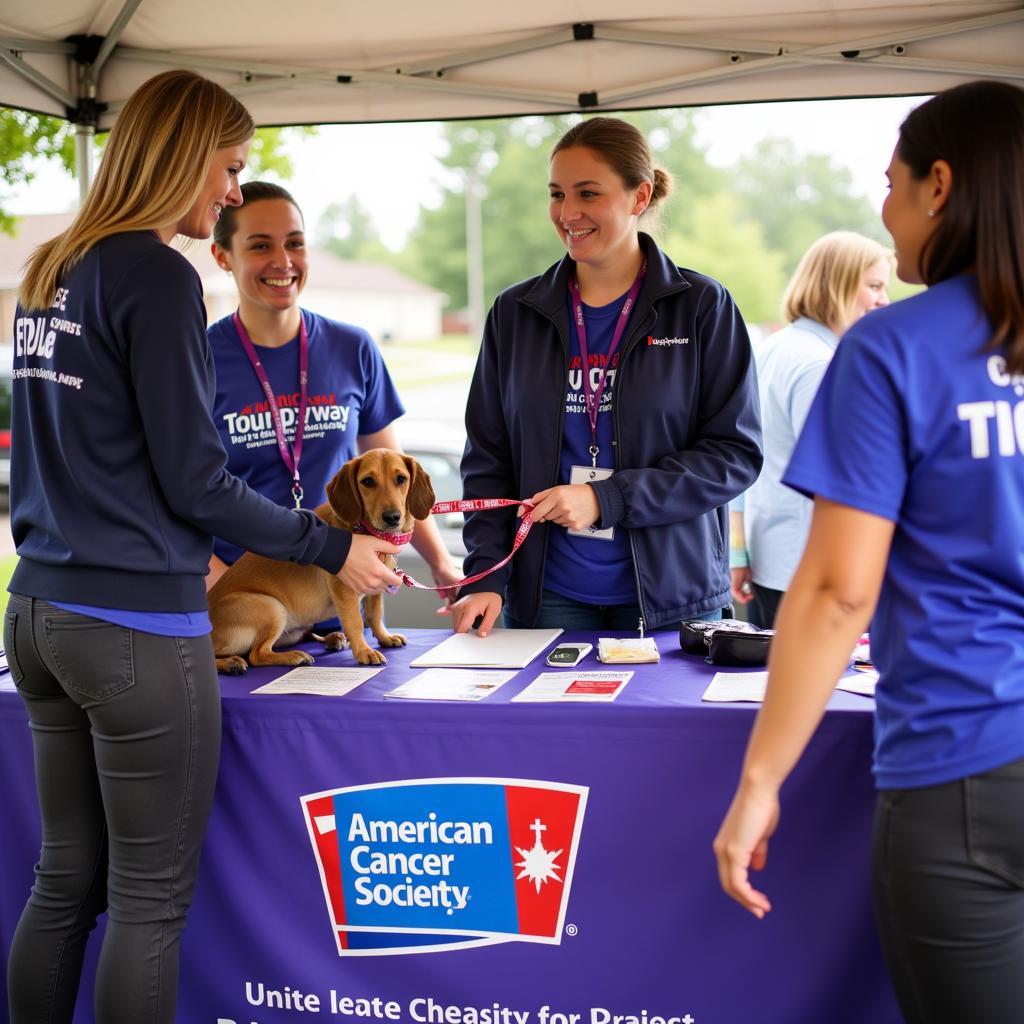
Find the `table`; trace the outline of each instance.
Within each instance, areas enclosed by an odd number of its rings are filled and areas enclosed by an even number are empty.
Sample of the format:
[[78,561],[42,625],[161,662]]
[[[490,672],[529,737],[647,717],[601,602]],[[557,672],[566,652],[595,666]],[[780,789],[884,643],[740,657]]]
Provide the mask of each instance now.
[[[614,704],[522,704],[508,701],[544,668],[540,659],[480,703],[385,700],[381,695],[415,674],[408,661],[446,636],[442,631],[414,631],[407,648],[388,652],[389,667],[344,698],[251,695],[282,670],[253,669],[244,678],[224,678],[223,752],[217,792],[196,893],[183,942],[179,1021],[189,1024],[326,1024],[337,1021],[484,1024],[891,1024],[900,1021],[875,938],[869,894],[871,699],[837,691],[803,761],[785,786],[781,826],[760,881],[776,908],[760,923],[722,895],[710,846],[735,784],[755,707],[701,704],[700,696],[715,669],[679,651],[673,633],[658,634],[662,663],[640,666]],[[4,955],[29,887],[39,840],[29,734],[17,693],[0,691],[0,950]],[[332,867],[318,865],[314,849],[335,850],[352,884],[353,867],[389,901],[399,891],[437,906],[372,908],[374,923],[430,924],[424,932],[336,932],[331,913]],[[484,804],[507,806],[512,851],[499,823],[489,846],[452,829],[485,820]],[[369,835],[383,821],[398,831],[404,798],[420,817],[418,847],[407,834]],[[373,854],[397,850],[422,854],[380,877],[369,870]],[[371,786],[316,805],[308,823],[300,797]],[[515,807],[547,787],[551,813]],[[465,920],[488,939],[441,932],[453,920]],[[84,984],[75,1024],[91,1022],[91,989]],[[354,666],[350,652],[318,656],[320,665]],[[548,915],[542,922],[523,909],[536,891]],[[342,826],[346,799],[372,800]],[[429,833],[428,806],[446,836]],[[322,841],[336,823],[340,845]],[[595,640],[586,633],[565,633],[562,640]],[[591,653],[578,669],[601,669]],[[466,910],[456,909],[455,890],[462,891]]]

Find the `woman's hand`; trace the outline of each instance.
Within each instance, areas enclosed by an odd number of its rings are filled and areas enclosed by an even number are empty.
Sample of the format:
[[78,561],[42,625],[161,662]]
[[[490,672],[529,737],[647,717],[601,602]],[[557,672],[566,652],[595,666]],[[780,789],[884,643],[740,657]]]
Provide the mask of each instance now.
[[452,616],[453,633],[468,633],[478,617],[482,620],[476,631],[480,637],[486,637],[489,633],[502,609],[503,600],[500,594],[493,592],[478,592],[461,597],[457,601],[438,610],[438,614]]
[[539,492],[529,499],[534,506],[532,514],[533,522],[538,523],[547,521],[570,529],[583,530],[596,523],[600,515],[600,506],[594,489],[588,484],[569,484],[556,486]]
[[737,791],[713,844],[713,848],[717,859],[720,882],[725,892],[761,920],[771,909],[771,903],[763,893],[753,888],[749,879],[750,870],[762,870],[767,862],[768,842],[777,827],[779,816],[779,805],[777,791],[759,791],[751,784],[743,784]]
[[438,592],[438,597],[448,605],[453,604],[459,594],[459,587],[452,585],[457,583],[462,579],[462,575],[450,558],[446,558],[440,565],[435,566],[431,569],[433,581],[436,586],[445,588]]
[[734,601],[740,604],[746,604],[752,601],[754,597],[752,575],[749,567],[731,568],[731,594]]

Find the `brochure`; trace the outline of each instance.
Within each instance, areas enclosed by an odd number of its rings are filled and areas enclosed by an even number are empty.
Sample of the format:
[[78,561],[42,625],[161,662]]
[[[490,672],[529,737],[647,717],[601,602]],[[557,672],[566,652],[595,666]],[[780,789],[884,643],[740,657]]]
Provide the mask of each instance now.
[[383,666],[364,668],[350,668],[305,666],[293,669],[274,680],[252,691],[253,694],[308,694],[322,696],[343,696],[383,670]]
[[449,669],[426,669],[394,690],[385,693],[384,697],[405,699],[454,701],[478,701],[488,696],[516,675],[516,671]]
[[520,693],[511,698],[511,701],[532,702],[612,702],[632,676],[633,671],[563,671],[541,673]]
[[523,668],[548,647],[564,631],[560,628],[538,629],[510,629],[496,628],[485,637],[481,637],[475,632],[453,634],[429,651],[417,657],[409,663],[413,668],[445,667],[460,668]]

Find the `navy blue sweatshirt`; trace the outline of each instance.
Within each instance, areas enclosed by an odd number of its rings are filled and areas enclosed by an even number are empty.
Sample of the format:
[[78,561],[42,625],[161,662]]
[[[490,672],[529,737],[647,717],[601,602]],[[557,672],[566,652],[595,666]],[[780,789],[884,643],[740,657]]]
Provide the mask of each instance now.
[[329,527],[310,512],[285,509],[258,494],[225,470],[226,456],[210,414],[215,382],[200,281],[190,263],[151,232],[118,233],[96,244],[66,276],[48,311],[16,312],[12,419],[11,526],[20,560],[9,590],[44,599],[144,611],[197,611],[206,607],[205,580],[214,534],[268,557],[315,565],[335,573],[347,557],[352,535]]

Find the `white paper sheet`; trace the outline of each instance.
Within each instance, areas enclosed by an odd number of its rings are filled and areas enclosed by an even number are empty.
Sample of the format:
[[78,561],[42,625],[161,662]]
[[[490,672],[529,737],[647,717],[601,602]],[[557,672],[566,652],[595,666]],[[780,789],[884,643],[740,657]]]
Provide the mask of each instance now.
[[878,679],[878,671],[857,671],[840,679],[836,688],[849,692],[867,696],[874,696]]
[[437,669],[425,670],[395,689],[385,693],[385,697],[405,699],[471,701],[481,700],[516,675],[516,671],[505,671],[466,669]]
[[[763,702],[768,676],[768,671],[753,672],[716,673],[703,695],[701,700],[715,702]],[[866,696],[873,696],[878,676],[876,672],[856,672],[842,677],[835,688]]]
[[768,676],[767,670],[756,672],[717,672],[702,696],[702,701],[721,702],[763,702]]
[[474,631],[463,634],[453,634],[429,651],[409,662],[412,668],[446,667],[453,668],[523,668],[547,648],[564,631],[559,628],[546,629],[495,629],[486,637],[481,637]]
[[325,696],[343,696],[383,670],[383,666],[358,668],[305,666],[293,669],[271,682],[252,691],[255,694],[307,694]]
[[545,672],[536,677],[523,691],[511,698],[512,701],[535,702],[612,702],[632,676],[632,671],[569,671]]

